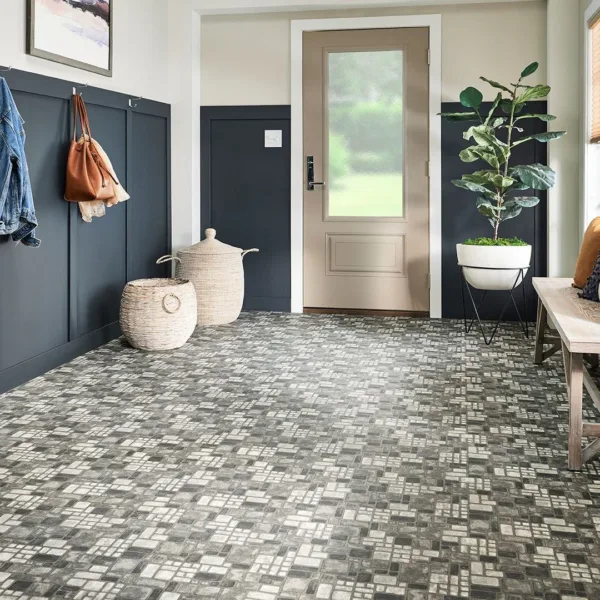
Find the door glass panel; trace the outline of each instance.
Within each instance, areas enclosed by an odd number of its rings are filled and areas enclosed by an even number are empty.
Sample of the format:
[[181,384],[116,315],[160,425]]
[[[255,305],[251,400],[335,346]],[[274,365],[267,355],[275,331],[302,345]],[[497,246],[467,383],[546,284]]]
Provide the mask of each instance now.
[[328,166],[328,202],[327,217],[404,217],[403,190],[403,52],[399,50],[332,52],[328,54]]

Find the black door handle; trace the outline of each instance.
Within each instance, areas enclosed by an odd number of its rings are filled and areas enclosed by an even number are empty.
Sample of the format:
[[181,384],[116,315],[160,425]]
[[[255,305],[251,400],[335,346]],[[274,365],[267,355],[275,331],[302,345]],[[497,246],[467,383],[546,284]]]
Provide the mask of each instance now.
[[314,182],[314,156],[307,156],[307,189],[314,192],[315,186],[324,186],[327,184],[324,182]]

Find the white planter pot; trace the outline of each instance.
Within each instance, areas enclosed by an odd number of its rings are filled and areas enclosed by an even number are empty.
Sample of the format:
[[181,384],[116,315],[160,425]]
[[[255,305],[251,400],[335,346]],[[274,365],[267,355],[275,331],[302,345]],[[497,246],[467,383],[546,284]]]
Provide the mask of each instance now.
[[[520,274],[520,269],[523,268],[523,277],[527,274],[531,259],[532,249],[531,245],[523,246],[484,246],[457,244],[457,251],[458,263],[464,267],[464,277],[472,287],[482,290],[511,290],[513,286],[518,287],[524,279]],[[467,268],[469,267],[485,267],[483,268]]]

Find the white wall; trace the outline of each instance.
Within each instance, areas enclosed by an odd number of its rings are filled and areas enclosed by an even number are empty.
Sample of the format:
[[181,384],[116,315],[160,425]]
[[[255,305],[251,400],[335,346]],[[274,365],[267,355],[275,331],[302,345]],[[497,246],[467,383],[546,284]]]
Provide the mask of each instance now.
[[[318,11],[216,16],[206,15],[202,16],[201,37],[202,105],[267,104],[290,104],[290,20],[300,18],[323,18],[339,16],[366,16],[440,13],[443,27],[442,101],[456,101],[461,90],[470,85],[478,85],[478,76],[483,75],[501,81],[512,81],[525,65],[537,59],[541,65],[537,82],[543,82],[546,74],[546,1],[539,0],[525,3],[496,3],[399,8],[359,9],[339,11]],[[479,81],[487,99],[495,97],[493,89]],[[573,0],[558,0],[568,3]]]
[[192,10],[191,0],[171,0],[169,7],[168,29],[169,35],[169,73],[168,82],[171,94],[172,116],[171,125],[172,129],[171,138],[172,243],[175,251],[186,247],[200,240],[200,16]]
[[84,83],[103,88],[160,101],[169,102],[168,75],[168,34],[167,29],[168,9],[166,0],[119,0],[114,3],[114,65],[112,78],[106,77],[27,55],[26,50],[26,0],[0,0],[0,65],[7,66],[75,82]]

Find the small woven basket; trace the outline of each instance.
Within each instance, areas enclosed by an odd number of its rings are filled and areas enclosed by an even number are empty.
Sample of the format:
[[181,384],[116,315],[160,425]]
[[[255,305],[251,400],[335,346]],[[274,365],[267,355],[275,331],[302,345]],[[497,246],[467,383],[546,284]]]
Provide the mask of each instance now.
[[144,279],[131,282],[126,285],[121,300],[120,323],[123,334],[129,343],[135,348],[148,351],[169,350],[181,347],[189,340],[197,324],[197,302],[195,289],[192,283],[183,279]]

